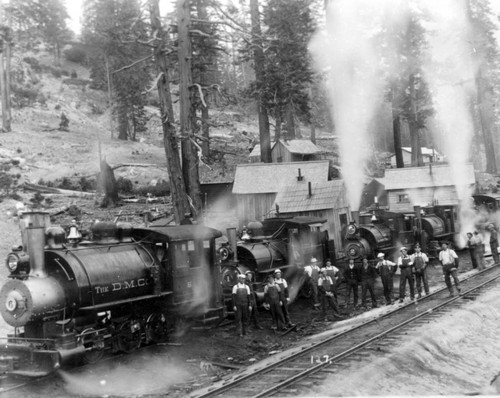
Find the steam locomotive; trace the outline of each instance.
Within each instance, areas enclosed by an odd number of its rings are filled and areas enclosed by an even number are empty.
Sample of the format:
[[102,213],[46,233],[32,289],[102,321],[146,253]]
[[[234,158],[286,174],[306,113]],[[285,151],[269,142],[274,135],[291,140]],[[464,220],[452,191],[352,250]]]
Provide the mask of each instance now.
[[382,252],[391,258],[398,252],[400,247],[404,246],[410,249],[417,243],[421,246],[423,250],[432,256],[436,256],[439,250],[439,242],[443,240],[452,241],[457,229],[456,228],[457,213],[456,206],[437,205],[425,207],[415,206],[415,213],[400,213],[377,209],[372,212],[363,214],[353,214],[355,221],[348,225],[345,235],[344,250],[347,258],[358,261],[365,256],[370,259],[375,258],[378,253]]
[[255,290],[260,301],[263,297],[263,287],[269,274],[273,273],[275,269],[280,269],[289,283],[291,292],[299,291],[302,285],[303,277],[301,267],[309,263],[313,256],[321,263],[328,257],[335,261],[335,248],[334,241],[329,238],[328,231],[324,230],[326,219],[310,216],[297,216],[288,218],[273,218],[265,219],[262,223],[258,222],[249,223],[248,228],[244,228],[241,237],[237,240],[235,228],[228,229],[228,243],[221,246],[218,250],[221,261],[222,285],[228,308],[232,307],[230,304],[232,287],[236,284],[238,274],[250,271],[255,275]]
[[47,374],[57,368],[100,359],[104,352],[133,351],[142,344],[164,341],[178,320],[193,319],[204,323],[218,321],[225,316],[220,279],[220,267],[216,260],[215,239],[222,235],[220,231],[206,227],[191,225],[165,227],[133,228],[129,224],[97,223],[91,229],[92,238],[79,242],[72,230],[67,240],[64,228],[50,225],[48,214],[40,212],[28,212],[23,214],[20,222],[23,245],[8,255],[9,279],[0,290],[0,312],[5,321],[15,328],[14,333],[3,340],[0,349],[0,373],[7,373],[34,376]]

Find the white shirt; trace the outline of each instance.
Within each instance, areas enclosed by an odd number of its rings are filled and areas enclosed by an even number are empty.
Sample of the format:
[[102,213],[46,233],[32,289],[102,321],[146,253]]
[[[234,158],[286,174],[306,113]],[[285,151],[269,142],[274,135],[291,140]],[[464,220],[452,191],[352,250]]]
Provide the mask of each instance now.
[[429,261],[428,257],[425,253],[419,252],[421,253],[415,253],[411,255],[411,256],[413,263],[415,262],[415,258],[418,257],[422,257],[423,261],[426,263],[430,262]]
[[457,259],[458,257],[454,250],[448,249],[444,250],[442,250],[439,254],[439,260],[444,264],[451,264],[454,262],[453,259]]
[[[402,265],[403,256],[402,256],[400,257],[399,257],[397,261],[397,265],[400,266]],[[407,255],[405,258],[409,258],[410,259],[410,263],[407,265],[412,265],[413,263],[412,257]]]
[[232,294],[236,294],[237,293],[237,289],[241,289],[245,288],[247,290],[247,294],[249,295],[251,294],[250,289],[245,283],[242,283],[238,282],[237,284],[233,286]]

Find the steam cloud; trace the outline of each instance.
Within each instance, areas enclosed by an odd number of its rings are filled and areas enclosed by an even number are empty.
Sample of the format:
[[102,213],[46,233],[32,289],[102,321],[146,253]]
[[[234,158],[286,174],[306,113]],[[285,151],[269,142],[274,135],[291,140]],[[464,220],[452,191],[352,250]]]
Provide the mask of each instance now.
[[[436,112],[434,135],[437,143],[447,157],[453,170],[453,181],[463,208],[471,207],[469,201],[471,193],[461,179],[466,173],[465,164],[469,159],[473,128],[470,104],[471,95],[475,92],[475,75],[478,63],[472,59],[471,30],[463,0],[444,0],[437,2],[433,0],[410,1],[392,0],[336,0],[331,2],[327,14],[326,30],[318,33],[311,43],[310,47],[318,70],[327,74],[327,81],[332,110],[339,141],[343,175],[348,177],[346,183],[350,205],[353,210],[358,210],[363,187],[364,169],[370,145],[370,123],[384,100],[383,96],[384,86],[396,76],[399,55],[397,46],[390,41],[397,31],[403,29],[408,22],[411,10],[427,17],[424,27],[427,33],[428,49],[422,60],[425,78],[430,87]],[[385,40],[376,40],[384,36]]]

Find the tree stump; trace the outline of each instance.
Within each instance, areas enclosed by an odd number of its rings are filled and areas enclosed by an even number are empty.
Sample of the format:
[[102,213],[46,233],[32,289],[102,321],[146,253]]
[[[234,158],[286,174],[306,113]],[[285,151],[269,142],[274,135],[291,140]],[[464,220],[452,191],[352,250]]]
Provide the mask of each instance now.
[[98,176],[99,185],[102,190],[100,191],[104,193],[104,197],[101,203],[101,207],[107,208],[108,207],[115,207],[117,204],[119,199],[118,194],[118,190],[116,181],[113,170],[105,160],[102,160],[100,164],[100,172]]

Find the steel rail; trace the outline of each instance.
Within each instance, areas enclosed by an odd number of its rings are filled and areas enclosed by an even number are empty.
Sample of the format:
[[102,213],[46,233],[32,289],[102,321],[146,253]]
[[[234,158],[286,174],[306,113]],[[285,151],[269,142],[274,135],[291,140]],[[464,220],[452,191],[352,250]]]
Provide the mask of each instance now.
[[[430,298],[439,294],[447,290],[446,285],[417,301],[413,301],[378,317],[369,320],[346,330],[333,335],[317,343],[313,343],[308,347],[301,346],[297,348],[297,351],[273,363],[254,369],[252,373],[244,374],[237,374],[220,386],[206,387],[197,391],[193,391],[189,396],[191,398],[204,398],[218,395],[237,387],[240,384],[261,374],[269,371],[306,354],[343,337],[374,323],[378,323],[382,319],[391,316],[396,313],[404,311],[408,307],[414,305],[419,301],[426,301]],[[463,282],[473,279],[485,273],[491,272],[500,266],[496,264],[461,280]],[[300,374],[291,377],[290,380],[297,377],[303,377],[314,370],[323,368],[325,364],[322,363],[306,370]],[[446,301],[435,307],[437,309],[459,299],[470,291],[467,291]],[[277,388],[271,388],[254,397],[261,397]],[[418,315],[415,317],[420,317],[434,311],[434,309]],[[500,277],[500,274],[491,279],[494,280]],[[490,283],[490,279],[488,281],[484,283]],[[358,350],[363,347],[357,347]],[[381,336],[376,336],[377,339]],[[276,387],[282,385],[278,384]]]
[[377,335],[372,337],[353,347],[343,352],[332,357],[327,361],[323,363],[320,363],[298,374],[293,376],[282,382],[268,389],[263,391],[256,395],[252,396],[252,398],[258,398],[272,395],[281,389],[288,386],[310,374],[315,373],[323,368],[331,366],[334,362],[349,356],[379,339],[392,333],[421,318],[425,317],[429,314],[437,310],[447,307],[452,303],[461,299],[466,295],[478,290],[500,278],[500,274],[475,287],[470,289],[462,294],[454,297],[424,312],[404,321],[397,325]]

